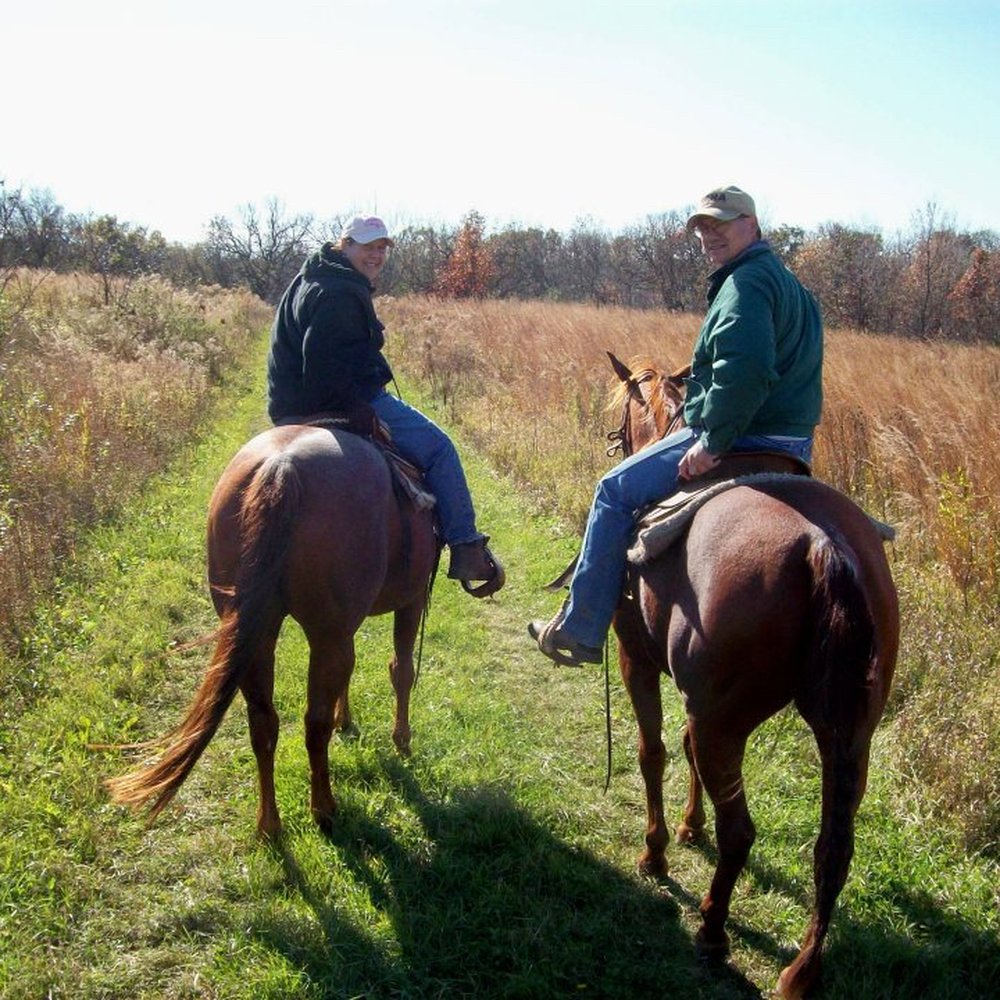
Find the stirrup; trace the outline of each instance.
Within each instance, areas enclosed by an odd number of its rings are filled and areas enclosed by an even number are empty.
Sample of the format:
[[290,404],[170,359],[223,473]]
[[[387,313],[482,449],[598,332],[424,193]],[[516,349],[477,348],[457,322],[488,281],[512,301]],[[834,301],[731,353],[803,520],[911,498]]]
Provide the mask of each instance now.
[[471,596],[478,598],[485,598],[499,591],[505,585],[505,572],[501,563],[488,547],[484,545],[483,554],[493,568],[493,573],[484,583],[474,586],[466,579],[458,580],[464,591]]

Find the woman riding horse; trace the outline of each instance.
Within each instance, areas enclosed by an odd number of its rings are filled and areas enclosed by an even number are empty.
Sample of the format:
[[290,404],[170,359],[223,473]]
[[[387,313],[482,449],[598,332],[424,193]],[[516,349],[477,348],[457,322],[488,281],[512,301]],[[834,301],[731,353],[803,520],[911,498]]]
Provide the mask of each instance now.
[[344,227],[338,248],[328,242],[308,258],[279,301],[272,329],[268,368],[268,411],[273,423],[304,423],[309,416],[324,412],[345,413],[349,427],[363,434],[371,434],[377,420],[385,424],[398,451],[423,472],[429,489],[435,495],[441,534],[451,553],[448,576],[460,580],[468,593],[485,598],[503,587],[504,573],[500,563],[486,545],[488,538],[477,530],[472,499],[457,450],[448,435],[424,415],[384,389],[393,376],[383,352],[384,327],[375,314],[372,299],[374,282],[384,267],[393,242],[381,218],[356,217]]

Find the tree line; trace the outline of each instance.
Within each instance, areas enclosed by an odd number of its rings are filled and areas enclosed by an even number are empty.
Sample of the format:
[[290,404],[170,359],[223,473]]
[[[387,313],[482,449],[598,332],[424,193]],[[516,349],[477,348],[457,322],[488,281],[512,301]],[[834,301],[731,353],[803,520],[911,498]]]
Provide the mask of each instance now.
[[[569,232],[512,224],[492,231],[483,215],[472,210],[456,225],[408,224],[394,232],[395,248],[380,282],[381,293],[554,300],[697,312],[703,310],[706,266],[696,242],[685,230],[686,209],[655,213],[617,233],[581,218]],[[826,223],[811,231],[785,224],[766,229],[764,236],[820,300],[827,325],[952,341],[1000,343],[1000,234],[991,230],[963,232],[935,204],[929,203],[916,213],[909,232],[888,236],[877,229]],[[156,272],[180,285],[243,286],[273,304],[310,250],[339,234],[344,217],[320,220],[310,215],[289,215],[277,200],[244,207],[235,219],[219,215],[208,222],[204,241],[191,245],[166,242],[160,233],[107,216],[79,216],[65,211],[48,192],[7,188],[0,179],[0,285],[15,266],[97,274],[107,301],[133,277]]]

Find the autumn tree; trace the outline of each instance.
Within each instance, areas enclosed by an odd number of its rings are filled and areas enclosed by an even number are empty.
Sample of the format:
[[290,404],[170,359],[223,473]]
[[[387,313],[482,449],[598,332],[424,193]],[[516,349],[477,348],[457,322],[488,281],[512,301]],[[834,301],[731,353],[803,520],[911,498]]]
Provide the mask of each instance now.
[[951,320],[949,325],[957,339],[970,340],[982,340],[1000,345],[1000,251],[995,250],[991,252],[977,247],[973,251],[971,263],[948,297]]
[[915,236],[909,248],[909,262],[894,292],[901,301],[900,331],[921,337],[941,335],[945,330],[948,313],[948,296],[966,270],[972,249],[970,238],[956,232],[947,217],[943,217],[935,203],[929,203],[915,217]]
[[826,224],[811,238],[802,242],[792,256],[792,266],[800,280],[814,293],[821,302],[827,325],[843,325],[862,330],[879,328],[886,292],[886,261],[882,236],[877,231],[857,229],[837,224]]
[[429,294],[435,290],[438,274],[443,270],[455,246],[456,235],[454,230],[441,227],[409,225],[393,233],[394,246],[378,284],[381,290],[394,294]]
[[119,304],[127,297],[130,280],[144,274],[157,273],[161,270],[167,243],[159,232],[148,233],[144,228],[120,222],[115,216],[104,215],[94,218],[85,218],[76,220],[71,236],[74,257],[83,270],[98,276],[105,306],[117,300]]
[[495,266],[490,248],[485,237],[485,221],[482,215],[474,210],[465,215],[455,239],[454,247],[437,276],[434,289],[437,294],[449,298],[481,298],[487,294],[495,271]]
[[501,298],[540,299],[552,296],[556,289],[558,262],[563,246],[562,236],[553,229],[523,228],[511,225],[489,237],[489,245],[494,264],[494,275],[490,292]]
[[608,254],[609,237],[591,218],[578,219],[563,242],[562,251],[556,265],[556,270],[561,296],[573,300],[600,303],[605,299],[609,279]]
[[694,310],[703,305],[703,283],[700,279],[705,269],[698,246],[686,231],[685,218],[677,211],[650,215],[640,224],[628,230],[629,235],[635,243],[637,257],[642,262],[644,283],[655,295],[659,305],[670,310]]

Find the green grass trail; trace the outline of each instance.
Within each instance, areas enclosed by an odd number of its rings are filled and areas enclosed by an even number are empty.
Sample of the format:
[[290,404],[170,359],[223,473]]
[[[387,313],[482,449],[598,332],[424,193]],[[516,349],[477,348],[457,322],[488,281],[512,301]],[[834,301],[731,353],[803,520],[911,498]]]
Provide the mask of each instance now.
[[[731,961],[718,967],[698,964],[692,952],[698,902],[710,879],[714,845],[671,850],[671,877],[658,885],[634,873],[645,819],[631,712],[612,667],[613,774],[606,795],[603,672],[559,670],[531,649],[524,623],[556,605],[539,587],[572,556],[576,541],[463,449],[481,521],[508,568],[508,585],[495,600],[475,602],[442,576],[437,582],[411,711],[414,756],[402,761],[391,743],[390,617],[369,620],[360,631],[351,705],[362,735],[330,745],[339,820],[333,837],[323,838],[308,817],[308,769],[302,740],[306,649],[295,624],[287,622],[279,647],[276,701],[282,724],[277,764],[278,799],[287,833],[278,847],[255,840],[255,767],[239,698],[178,798],[153,828],[107,802],[100,780],[129,767],[135,755],[92,746],[155,738],[177,722],[207,663],[208,647],[176,648],[215,626],[204,582],[204,514],[213,484],[236,447],[265,425],[260,379],[254,379],[220,406],[213,429],[112,526],[96,532],[39,622],[24,659],[24,708],[0,727],[0,998],[152,998],[487,997],[753,997],[767,995],[808,921],[819,792],[815,749],[798,718],[785,713],[756,734],[748,755],[748,788],[759,839],[733,900]],[[823,997],[991,997],[1000,979],[996,866],[966,856],[922,819],[920,804],[883,769],[876,744],[869,793],[862,807],[855,860],[830,939]],[[678,818],[686,789],[678,698],[667,690],[668,797]],[[433,404],[407,389],[407,399],[434,413]]]

